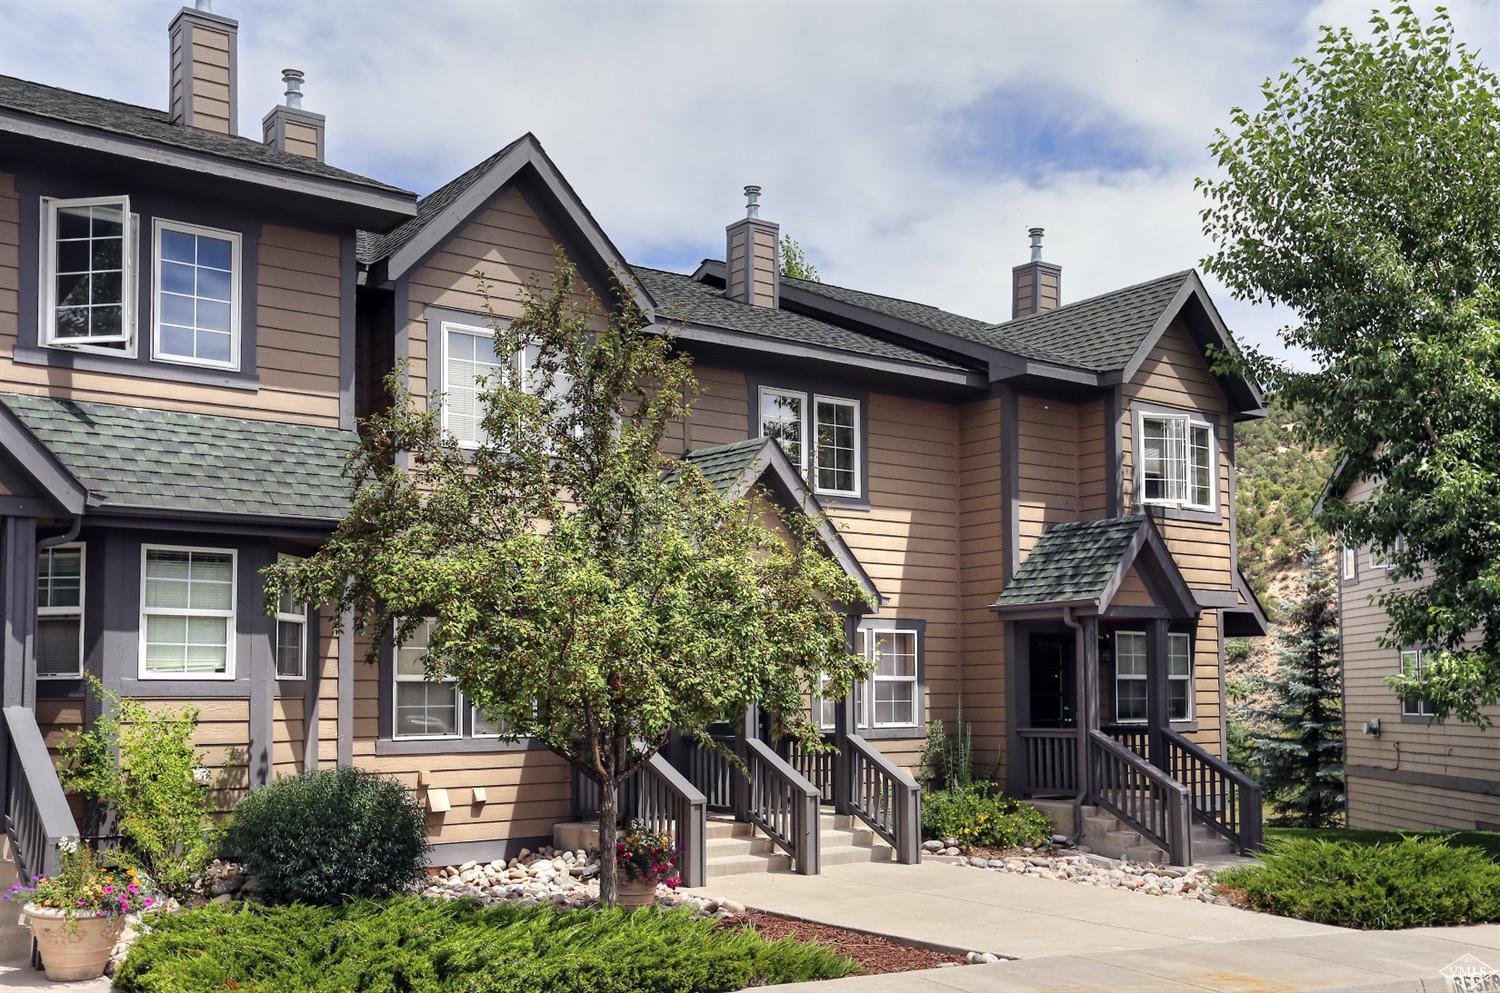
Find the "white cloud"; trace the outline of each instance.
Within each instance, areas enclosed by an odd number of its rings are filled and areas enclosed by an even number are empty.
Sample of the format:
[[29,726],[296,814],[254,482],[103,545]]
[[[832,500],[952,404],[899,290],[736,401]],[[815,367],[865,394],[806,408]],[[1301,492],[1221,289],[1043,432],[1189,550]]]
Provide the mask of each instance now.
[[[1027,226],[1047,226],[1047,257],[1064,265],[1064,294],[1070,300],[1195,264],[1208,248],[1199,229],[1192,178],[1210,167],[1203,148],[1232,105],[1257,101],[1259,81],[1310,48],[1319,20],[1364,21],[1366,3],[1324,3],[1316,8],[1257,3],[768,4],[256,3],[219,1],[217,11],[240,20],[241,133],[258,134],[260,116],[280,99],[280,69],[294,65],[307,71],[307,107],[329,115],[329,161],[426,192],[527,129],[537,134],[617,244],[636,260],[690,265],[699,254],[721,254],[723,226],[738,215],[746,181],[765,187],[765,213],[803,243],[829,279],[999,320],[1009,315],[1009,267],[1025,258]],[[20,3],[0,6],[0,71],[155,106],[166,103],[166,29],[177,3]],[[1085,142],[1102,137],[1131,146],[1128,167],[1112,167],[1108,156],[1061,171],[1021,149],[988,145],[977,111],[1020,98],[1044,101],[1040,139]],[[1236,303],[1216,294],[1230,324],[1247,340],[1271,346],[1277,315]],[[1459,3],[1454,20],[1488,50],[1500,34],[1493,4]]]

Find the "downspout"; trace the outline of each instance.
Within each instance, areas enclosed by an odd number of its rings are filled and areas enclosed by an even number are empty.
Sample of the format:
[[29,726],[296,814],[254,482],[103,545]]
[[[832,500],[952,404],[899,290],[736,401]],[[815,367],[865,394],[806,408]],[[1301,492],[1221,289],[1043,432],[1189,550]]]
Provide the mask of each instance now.
[[67,543],[76,539],[80,532],[82,517],[72,517],[67,531],[60,535],[38,540],[36,545],[38,553],[54,546]]
[[[1073,832],[1067,836],[1066,842],[1069,847],[1076,847],[1083,835],[1082,808],[1084,799],[1083,792],[1084,784],[1081,780],[1073,801]],[[1075,632],[1075,644],[1082,642],[1084,635],[1083,625],[1075,618],[1072,606],[1064,606],[1062,615],[1064,624]],[[1080,738],[1080,761],[1086,763],[1087,735]],[[1076,677],[1083,693],[1088,691],[1083,684],[1083,674],[1080,670]],[[1084,714],[1075,714],[1075,721],[1085,721]],[[1081,669],[1083,660],[1075,657],[1075,666]]]

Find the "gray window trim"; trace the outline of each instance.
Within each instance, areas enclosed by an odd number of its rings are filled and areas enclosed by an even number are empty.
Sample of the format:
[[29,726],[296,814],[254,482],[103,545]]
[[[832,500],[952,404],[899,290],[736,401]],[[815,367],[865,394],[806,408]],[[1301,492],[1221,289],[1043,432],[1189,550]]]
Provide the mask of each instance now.
[[[1408,702],[1406,698],[1398,693],[1397,698],[1401,718],[1403,723],[1440,725],[1441,721],[1434,720],[1433,715],[1421,712],[1412,713],[1407,710]],[[1425,668],[1425,649],[1414,645],[1405,645],[1396,649],[1397,671],[1399,675],[1405,675],[1405,669],[1403,655],[1408,652],[1416,652],[1418,659],[1418,672]],[[1419,708],[1426,702],[1426,698],[1420,698],[1415,702]]]
[[[1126,408],[1131,421],[1132,494],[1130,502],[1136,513],[1145,513],[1160,519],[1216,524],[1223,524],[1226,496],[1219,477],[1220,460],[1226,456],[1220,436],[1225,421],[1220,414],[1191,408],[1158,404],[1132,399]],[[1139,426],[1142,416],[1154,415],[1198,417],[1211,425],[1214,445],[1214,459],[1213,482],[1215,509],[1211,511],[1173,507],[1155,503],[1146,503],[1143,498],[1141,446],[1142,442]]]
[[868,632],[894,629],[913,630],[917,633],[916,696],[914,715],[914,726],[856,729],[855,733],[868,740],[908,740],[925,738],[928,715],[928,686],[926,661],[927,643],[927,620],[918,618],[902,617],[885,618],[877,616],[862,617],[857,629],[866,632],[866,639],[870,637]]
[[[861,387],[851,387],[843,382],[828,380],[797,373],[782,374],[769,371],[753,371],[746,374],[748,419],[751,438],[761,437],[760,396],[761,389],[781,390],[805,394],[809,405],[813,404],[815,396],[853,401],[858,405],[858,437],[857,452],[859,496],[851,496],[820,492],[811,482],[809,488],[822,506],[844,509],[870,509],[869,474],[869,389]],[[812,425],[809,411],[805,413],[808,444],[812,446]],[[809,465],[813,455],[809,452]]]

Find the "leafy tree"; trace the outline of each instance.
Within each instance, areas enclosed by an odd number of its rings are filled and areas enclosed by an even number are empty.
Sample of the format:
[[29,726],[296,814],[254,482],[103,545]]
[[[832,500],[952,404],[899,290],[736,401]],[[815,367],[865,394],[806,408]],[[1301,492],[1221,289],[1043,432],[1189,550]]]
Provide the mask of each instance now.
[[1296,566],[1304,548],[1320,534],[1313,511],[1333,468],[1325,447],[1309,445],[1297,430],[1300,417],[1277,396],[1269,399],[1267,416],[1235,426],[1235,452],[1237,476],[1236,516],[1240,568],[1255,592],[1265,594],[1271,575]]
[[780,244],[780,274],[783,276],[817,282],[821,282],[817,268],[808,258],[798,242],[789,236],[782,234]]
[[1250,747],[1265,792],[1278,813],[1277,819],[1299,827],[1330,827],[1343,810],[1343,735],[1338,623],[1334,575],[1321,548],[1310,546],[1304,553],[1302,589],[1298,598],[1286,607],[1279,637],[1277,669],[1267,686],[1271,706],[1255,715],[1268,732],[1250,735]]
[[[1401,689],[1436,701],[1438,713],[1487,724],[1479,708],[1500,699],[1500,238],[1500,82],[1456,36],[1442,8],[1428,24],[1402,5],[1391,19],[1373,14],[1371,40],[1358,40],[1350,30],[1325,28],[1314,59],[1304,58],[1262,88],[1266,105],[1254,113],[1235,108],[1231,133],[1220,131],[1211,146],[1224,175],[1198,183],[1210,200],[1202,215],[1206,232],[1218,245],[1204,265],[1243,299],[1279,303],[1297,316],[1280,337],[1310,355],[1314,369],[1302,372],[1257,355],[1249,363],[1303,417],[1297,429],[1308,444],[1327,443],[1339,468],[1319,521],[1327,533],[1390,553],[1393,579],[1414,579],[1430,568],[1430,580],[1379,598],[1390,617],[1388,643],[1427,645],[1431,653],[1424,677]],[[1346,503],[1339,495],[1358,478],[1380,482],[1370,500]]]
[[859,600],[862,591],[820,548],[804,515],[781,518],[759,496],[729,500],[692,466],[663,457],[659,443],[684,416],[695,387],[688,359],[661,336],[641,334],[642,316],[623,291],[606,319],[572,266],[561,259],[546,289],[533,282],[514,321],[491,318],[497,356],[525,356],[525,363],[508,363],[483,385],[481,444],[467,451],[407,394],[398,373],[388,381],[393,404],[365,421],[347,471],[355,487],[352,509],[316,555],[268,570],[268,604],[289,588],[298,601],[340,604],[375,641],[391,633],[405,644],[424,618],[432,618],[426,662],[429,675],[452,678],[466,699],[511,738],[532,737],[600,782],[601,897],[614,900],[619,787],[679,730],[710,746],[709,725],[757,705],[780,715],[782,732],[812,745],[820,740],[804,702],[822,672],[833,687],[851,686],[866,665],[847,650],[839,605]]

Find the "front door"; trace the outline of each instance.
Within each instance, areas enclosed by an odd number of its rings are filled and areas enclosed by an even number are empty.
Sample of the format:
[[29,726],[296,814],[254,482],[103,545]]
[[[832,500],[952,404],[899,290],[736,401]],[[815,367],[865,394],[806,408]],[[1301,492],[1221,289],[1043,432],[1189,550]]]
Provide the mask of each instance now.
[[1031,633],[1029,637],[1029,684],[1030,726],[1037,728],[1068,728],[1076,726],[1076,684],[1074,638],[1071,633]]

